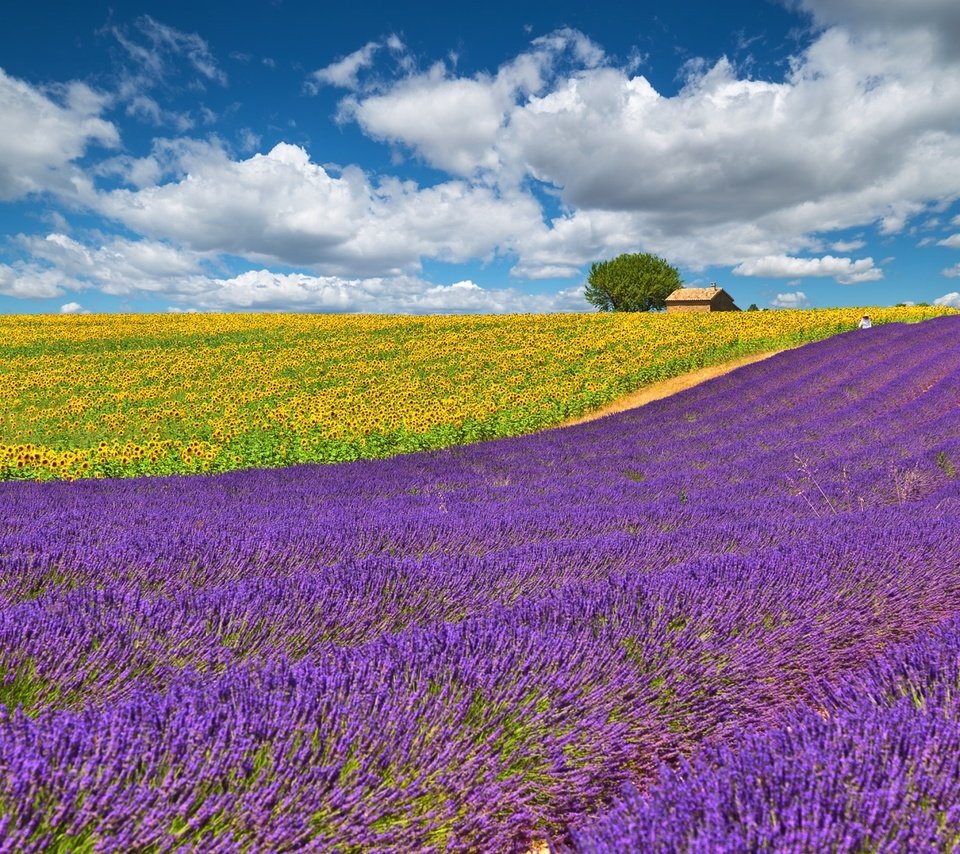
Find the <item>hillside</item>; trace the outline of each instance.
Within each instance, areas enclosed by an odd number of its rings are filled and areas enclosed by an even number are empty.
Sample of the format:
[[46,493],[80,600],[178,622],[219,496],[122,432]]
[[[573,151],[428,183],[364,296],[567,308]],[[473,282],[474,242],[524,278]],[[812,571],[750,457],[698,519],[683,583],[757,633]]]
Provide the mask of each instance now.
[[[642,815],[637,834],[671,817],[662,804],[691,797],[689,785],[657,770],[728,748],[717,778],[744,782],[765,755],[790,765],[774,734],[769,745],[743,742],[748,728],[775,734],[799,718],[804,728],[797,744],[822,744],[825,757],[844,755],[837,731],[817,730],[804,708],[874,728],[864,762],[872,788],[841,813],[816,800],[792,812],[771,802],[779,789],[751,790],[749,808],[691,815],[686,839],[718,840],[696,822],[725,819],[729,839],[759,832],[788,851],[791,839],[846,839],[844,823],[857,827],[856,843],[872,850],[902,836],[903,813],[868,792],[911,790],[916,766],[889,761],[889,747],[914,718],[882,713],[889,685],[933,685],[927,675],[910,684],[872,672],[895,647],[899,662],[932,631],[933,659],[957,667],[956,633],[945,622],[960,616],[960,316],[845,333],[777,355],[639,409],[573,427],[384,460],[190,477],[0,484],[0,704],[0,801],[7,819],[0,838],[17,851],[191,847],[204,850],[521,851],[546,838],[590,852],[629,838],[630,815]],[[955,769],[929,765],[922,809],[909,814],[913,836],[945,851],[960,830]],[[911,756],[929,756],[956,734],[955,703],[936,701],[944,711]],[[602,817],[627,783],[654,796],[632,795]],[[823,836],[798,836],[812,814]]]
[[[40,316],[0,318],[0,480],[63,479],[196,473],[383,457],[535,431],[589,412],[650,383],[723,362],[827,337],[855,326],[861,309],[831,309],[702,315],[597,314],[443,317],[253,314]],[[910,307],[871,310],[877,323],[910,321],[948,313],[946,308]]]

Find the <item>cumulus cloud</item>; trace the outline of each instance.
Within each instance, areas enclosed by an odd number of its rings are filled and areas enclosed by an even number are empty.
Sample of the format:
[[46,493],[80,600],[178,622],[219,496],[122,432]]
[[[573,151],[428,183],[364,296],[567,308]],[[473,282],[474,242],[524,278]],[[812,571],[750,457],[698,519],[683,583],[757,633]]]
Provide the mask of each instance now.
[[960,249],[960,233],[956,233],[945,239],[938,241],[937,245]]
[[582,287],[569,289],[557,294],[527,294],[512,288],[496,289],[484,288],[469,280],[446,285],[435,285],[413,276],[379,277],[357,279],[299,274],[282,274],[263,269],[249,271],[233,278],[213,280],[209,289],[193,298],[193,304],[205,309],[227,309],[234,308],[268,310],[286,309],[347,312],[380,312],[414,314],[427,313],[495,313],[569,311],[586,310]]
[[733,273],[737,275],[779,278],[806,277],[832,277],[842,284],[858,283],[877,280],[883,277],[883,271],[875,266],[872,258],[867,258],[855,260],[827,255],[820,258],[801,258],[782,255],[780,256],[767,256],[744,262],[734,267]]
[[33,263],[18,262],[13,265],[0,264],[0,295],[24,299],[44,299],[62,296],[68,289],[77,289],[83,287],[82,283],[70,280],[61,271]]
[[284,143],[248,159],[234,160],[220,144],[159,139],[149,157],[112,162],[116,173],[136,188],[102,193],[97,202],[100,212],[151,238],[172,240],[200,252],[228,252],[261,264],[309,265],[320,273],[347,276],[392,275],[417,271],[423,257],[455,262],[504,255],[517,258],[513,276],[534,279],[579,276],[583,264],[624,251],[650,250],[692,267],[718,263],[734,265],[744,258],[759,257],[787,249],[797,252],[810,248],[814,241],[801,235],[779,237],[752,223],[718,222],[693,231],[678,230],[649,213],[575,209],[545,221],[540,204],[526,187],[494,186],[467,179],[448,180],[426,187],[388,177],[376,180],[354,167],[340,169],[315,163],[303,148]]
[[803,291],[795,291],[776,295],[775,299],[770,302],[772,306],[778,308],[804,308],[810,305],[806,295]]
[[195,292],[202,288],[205,275],[201,257],[160,242],[115,237],[99,247],[91,247],[61,233],[50,233],[44,237],[20,235],[17,239],[18,244],[29,253],[34,268],[42,265],[44,272],[58,277],[72,288],[93,287],[105,294],[120,295],[148,292]]
[[[0,265],[0,294],[24,298],[53,298],[74,290],[88,289],[112,296],[159,295],[178,302],[170,310],[287,310],[341,312],[438,313],[478,313],[586,311],[582,284],[555,294],[529,294],[515,288],[484,288],[469,279],[441,285],[414,275],[355,277],[274,272],[268,269],[252,269],[234,276],[218,275],[215,261],[190,251],[155,241],[112,238],[107,243],[90,245],[56,231],[45,236],[18,236],[17,241],[31,259],[16,268]],[[62,305],[62,313],[81,313],[85,311],[77,301]]]
[[[172,294],[291,293],[334,306],[343,292],[356,304],[382,280],[426,304],[429,287],[419,279],[422,259],[462,262],[509,257],[516,279],[579,278],[586,263],[626,251],[653,251],[692,271],[722,265],[741,275],[795,278],[830,277],[847,284],[881,279],[883,262],[849,256],[863,247],[868,228],[887,236],[900,233],[919,215],[944,212],[960,195],[960,59],[949,52],[943,37],[955,20],[954,1],[919,0],[915,17],[900,26],[901,8],[891,0],[803,0],[817,27],[778,80],[752,80],[725,58],[688,64],[679,93],[664,95],[631,63],[619,68],[585,35],[569,28],[545,35],[490,73],[460,74],[454,58],[417,68],[397,36],[370,43],[309,75],[307,85],[345,87],[338,115],[366,133],[447,173],[428,185],[315,161],[299,146],[283,143],[262,154],[254,135],[239,136],[239,158],[214,139],[159,139],[146,157],[124,154],[100,163],[96,177],[110,178],[110,188],[93,195],[88,178],[72,165],[92,142],[116,144],[116,130],[100,118],[104,100],[86,86],[46,94],[22,84],[19,96],[0,77],[0,111],[28,130],[43,111],[69,113],[56,156],[7,151],[13,133],[0,137],[0,196],[18,197],[37,189],[70,188],[94,209],[144,239],[91,248],[52,244],[29,247],[38,266],[16,270],[17,281],[53,270],[118,289],[122,279],[96,278],[82,256],[105,264],[105,251],[116,250],[129,262],[147,247],[166,247],[190,268],[160,275],[138,268],[128,278]],[[184,67],[200,82],[227,83],[206,43],[145,17],[133,27],[115,32],[134,73],[117,103],[150,122],[200,122],[202,112],[172,114],[159,95]],[[242,284],[211,269],[220,255],[243,258],[251,268]],[[439,293],[462,301],[493,298],[466,287]],[[267,268],[301,269],[302,279],[277,279]],[[395,63],[390,81],[375,67],[388,52]],[[549,211],[537,199],[553,196]],[[93,123],[78,131],[80,116]]]
[[949,307],[960,309],[960,293],[956,292],[952,292],[939,297],[934,300],[934,305]]
[[401,142],[415,149],[432,164],[456,174],[468,175],[479,168],[493,169],[498,163],[492,146],[500,127],[510,93],[490,86],[486,82],[469,79],[448,79],[443,64],[437,64],[428,72],[405,80],[385,96],[374,95],[361,100],[352,99],[342,102],[339,114],[341,119],[354,118],[370,136],[384,140]]
[[176,241],[197,252],[227,252],[259,262],[281,262],[296,266],[309,265],[330,275],[396,275],[418,270],[422,256],[457,262],[490,257],[499,249],[507,249],[526,231],[542,227],[540,207],[530,195],[518,191],[505,193],[463,181],[448,181],[424,189],[409,181],[387,178],[375,183],[356,166],[336,171],[312,162],[304,148],[280,143],[269,152],[237,162],[218,147],[188,148],[179,162],[185,173],[183,179],[135,190],[121,189],[101,195],[98,210],[144,235]]
[[[222,141],[215,136],[207,140],[200,140],[187,137],[172,138],[158,137],[153,139],[150,153],[141,157],[132,157],[128,155],[118,155],[100,162],[91,170],[94,175],[116,177],[124,184],[140,189],[162,184],[187,177],[191,171],[198,171],[227,158],[228,154]],[[241,144],[253,141],[241,134]]]
[[812,13],[821,26],[842,26],[860,34],[921,31],[926,35],[931,34],[936,38],[935,44],[941,53],[955,57],[960,55],[960,8],[954,0],[912,0],[908,4],[898,0],[802,0],[793,4]]
[[119,135],[114,125],[100,117],[108,98],[84,84],[76,82],[43,91],[0,70],[0,124],[3,128],[0,138],[0,201],[9,201],[37,192],[54,191],[71,195],[86,191],[90,181],[74,164],[93,143],[112,148],[119,144]]
[[[533,179],[555,189],[570,213],[555,221],[561,229],[590,234],[587,222],[609,212],[618,214],[621,222],[609,239],[595,232],[591,242],[611,248],[627,235],[631,246],[666,254],[685,265],[735,264],[755,256],[814,249],[826,232],[873,224],[883,234],[897,234],[918,212],[960,195],[960,137],[953,117],[960,112],[960,67],[930,57],[935,34],[931,28],[857,34],[833,25],[793,58],[788,74],[778,83],[743,78],[727,59],[692,66],[682,90],[670,98],[658,92],[644,76],[603,64],[599,55],[571,70],[557,66],[558,46],[572,44],[572,30],[540,43],[490,75],[457,76],[444,64],[405,77],[371,95],[349,97],[341,103],[341,119],[356,121],[369,136],[409,147],[430,164],[459,175],[480,175],[503,186]],[[566,265],[547,248],[568,256],[568,243],[533,233],[533,242],[521,245],[518,272]],[[584,245],[576,262],[590,256]]]
[[946,268],[941,271],[943,276],[950,278],[956,278],[960,277],[960,263],[957,264],[952,266],[953,267]]
[[[889,70],[903,64],[891,48],[877,47],[876,57],[837,33],[828,33],[811,47],[785,83],[770,83],[739,79],[725,58],[689,82],[677,96],[665,99],[642,77],[629,78],[617,69],[601,69],[568,79],[553,92],[532,100],[512,116],[502,146],[524,160],[534,176],[562,188],[564,200],[577,207],[647,213],[661,224],[690,232],[718,222],[734,224],[752,221],[772,233],[793,234],[833,229],[885,219],[887,231],[895,229],[928,198],[941,198],[945,190],[938,182],[945,174],[952,188],[960,189],[960,142],[955,135],[942,141],[944,174],[929,168],[930,142],[936,128],[952,128],[952,121],[931,90],[934,81],[928,69],[905,68],[898,74]],[[947,99],[960,107],[960,86],[948,85]],[[906,93],[912,89],[923,103],[910,103]],[[877,75],[886,75],[890,83],[877,82]]]
[[563,29],[532,41],[530,49],[499,68],[496,74],[478,74],[472,77],[454,76],[444,62],[437,62],[425,72],[409,74],[382,92],[360,98],[350,97],[341,102],[339,116],[341,121],[354,120],[372,137],[408,146],[433,165],[455,174],[469,175],[480,169],[492,170],[501,166],[496,144],[508,118],[514,111],[518,101],[545,89],[562,57],[569,56],[582,67],[593,68],[604,60],[603,51],[579,31]]
[[59,312],[61,314],[89,314],[90,312],[77,302],[71,301],[61,306]]

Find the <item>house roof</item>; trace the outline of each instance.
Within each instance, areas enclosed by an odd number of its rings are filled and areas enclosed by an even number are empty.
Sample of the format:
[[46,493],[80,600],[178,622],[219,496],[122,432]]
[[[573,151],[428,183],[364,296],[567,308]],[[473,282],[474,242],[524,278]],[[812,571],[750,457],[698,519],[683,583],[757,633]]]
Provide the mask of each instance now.
[[726,294],[727,297],[733,299],[721,288],[688,288],[684,287],[676,290],[665,299],[669,302],[674,300],[683,301],[711,301],[720,294]]

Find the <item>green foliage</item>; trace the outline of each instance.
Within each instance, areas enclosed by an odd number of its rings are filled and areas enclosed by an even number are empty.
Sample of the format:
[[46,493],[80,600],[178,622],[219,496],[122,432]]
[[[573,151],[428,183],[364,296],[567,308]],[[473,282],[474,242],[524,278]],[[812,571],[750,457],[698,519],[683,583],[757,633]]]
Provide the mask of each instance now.
[[947,455],[942,451],[938,453],[937,460],[937,465],[948,477],[952,478],[956,476],[956,469],[953,463]]
[[638,254],[623,254],[614,259],[592,263],[585,292],[586,300],[602,311],[647,311],[664,308],[666,298],[682,285],[678,270],[662,258],[648,253]]

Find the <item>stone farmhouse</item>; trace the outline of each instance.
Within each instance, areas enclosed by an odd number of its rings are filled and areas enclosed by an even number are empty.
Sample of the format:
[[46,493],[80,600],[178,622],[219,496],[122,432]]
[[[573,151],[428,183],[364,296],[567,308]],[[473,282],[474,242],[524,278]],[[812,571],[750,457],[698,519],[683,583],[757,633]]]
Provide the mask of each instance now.
[[742,311],[739,307],[735,305],[733,299],[724,289],[720,288],[714,283],[711,287],[703,288],[680,288],[671,293],[666,299],[666,312],[705,312],[728,311]]

